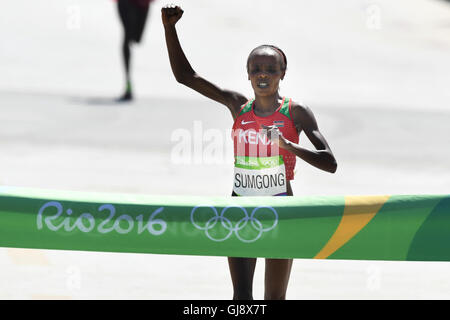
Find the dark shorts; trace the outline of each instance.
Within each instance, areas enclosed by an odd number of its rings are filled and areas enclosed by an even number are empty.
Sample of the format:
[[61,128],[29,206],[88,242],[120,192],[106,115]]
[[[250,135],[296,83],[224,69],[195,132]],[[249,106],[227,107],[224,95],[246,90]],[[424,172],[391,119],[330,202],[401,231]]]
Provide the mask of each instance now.
[[124,30],[125,34],[125,38],[131,41],[138,43],[141,41],[142,36],[146,22],[149,9],[149,6],[142,6],[137,4],[132,1],[126,0],[118,0],[118,6],[119,14]]

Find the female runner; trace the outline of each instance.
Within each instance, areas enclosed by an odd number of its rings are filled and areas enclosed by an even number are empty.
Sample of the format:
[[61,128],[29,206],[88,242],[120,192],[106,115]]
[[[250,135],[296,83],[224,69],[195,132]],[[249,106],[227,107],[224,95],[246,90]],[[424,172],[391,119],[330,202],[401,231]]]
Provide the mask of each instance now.
[[[281,195],[293,195],[290,182],[293,178],[293,171],[297,157],[322,170],[333,173],[337,170],[337,163],[325,139],[319,130],[313,114],[309,108],[279,95],[279,82],[284,79],[287,63],[286,56],[278,47],[267,45],[259,46],[250,53],[247,63],[248,78],[253,88],[255,97],[250,100],[238,92],[222,89],[198,75],[191,66],[180,45],[175,26],[184,13],[179,6],[170,5],[162,8],[162,20],[165,30],[166,43],[172,70],[176,80],[207,97],[224,105],[230,110],[234,120],[233,133],[235,160],[235,171],[233,189],[233,196]],[[265,272],[265,299],[285,299],[293,259],[266,259]],[[233,299],[253,299],[252,288],[256,258],[243,258],[229,257],[228,261],[234,290]],[[308,150],[298,145],[299,134],[303,131],[317,150]]]

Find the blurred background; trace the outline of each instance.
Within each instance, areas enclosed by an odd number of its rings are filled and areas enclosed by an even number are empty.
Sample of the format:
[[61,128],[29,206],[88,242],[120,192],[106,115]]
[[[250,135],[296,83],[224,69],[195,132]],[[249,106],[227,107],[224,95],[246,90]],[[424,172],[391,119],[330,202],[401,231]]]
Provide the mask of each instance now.
[[[135,99],[127,104],[113,101],[123,92],[124,80],[121,53],[122,31],[116,2],[109,0],[17,0],[5,4],[0,16],[0,185],[99,192],[225,196],[231,193],[232,162],[230,130],[233,121],[227,109],[178,84],[171,73],[160,15],[164,1],[152,2],[141,44],[132,47],[132,75]],[[280,93],[312,107],[320,128],[338,160],[338,172],[330,175],[298,161],[293,188],[295,195],[398,194],[449,194],[450,184],[450,89],[450,2],[442,0],[350,0],[343,2],[328,0],[245,0],[176,1],[186,11],[176,26],[182,45],[194,69],[204,77],[222,87],[239,91],[252,98],[245,67],[248,54],[256,46],[267,43],[279,46],[287,54],[288,70]],[[43,250],[0,249],[0,258],[2,291],[0,299],[35,298],[228,299],[232,294],[226,258],[96,253]],[[447,263],[428,263],[300,260],[295,262],[288,299],[352,298],[450,298],[450,269]],[[194,154],[191,161],[180,161],[175,151],[179,131],[187,133]],[[255,298],[262,298],[263,268],[259,263],[255,277]],[[311,147],[305,136],[301,135],[301,144]],[[208,153],[211,142],[221,147]],[[211,132],[219,134],[211,141]]]

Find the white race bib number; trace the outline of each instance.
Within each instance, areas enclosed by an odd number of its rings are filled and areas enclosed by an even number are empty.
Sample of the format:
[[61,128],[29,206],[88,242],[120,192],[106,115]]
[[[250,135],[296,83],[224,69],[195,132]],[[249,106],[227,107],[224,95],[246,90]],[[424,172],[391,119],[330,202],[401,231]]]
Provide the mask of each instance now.
[[286,184],[286,173],[284,164],[281,156],[277,156],[273,157],[262,157],[258,158],[254,157],[236,157],[234,172],[233,191],[240,196],[273,196],[283,194],[285,194],[287,189]]

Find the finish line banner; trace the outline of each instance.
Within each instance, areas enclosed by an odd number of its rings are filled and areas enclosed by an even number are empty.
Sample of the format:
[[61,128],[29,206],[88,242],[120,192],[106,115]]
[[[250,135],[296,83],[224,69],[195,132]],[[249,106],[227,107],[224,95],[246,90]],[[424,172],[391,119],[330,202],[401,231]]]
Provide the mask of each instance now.
[[69,192],[5,187],[0,187],[0,247],[96,251],[217,256],[373,260],[446,261],[450,261],[450,195],[327,196],[287,197],[202,197],[130,195]]

